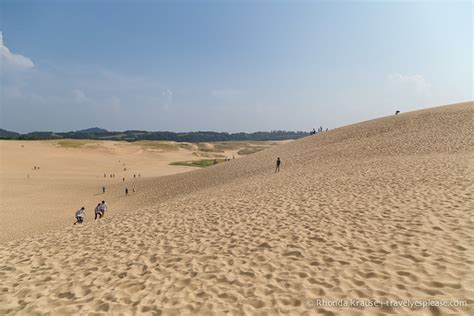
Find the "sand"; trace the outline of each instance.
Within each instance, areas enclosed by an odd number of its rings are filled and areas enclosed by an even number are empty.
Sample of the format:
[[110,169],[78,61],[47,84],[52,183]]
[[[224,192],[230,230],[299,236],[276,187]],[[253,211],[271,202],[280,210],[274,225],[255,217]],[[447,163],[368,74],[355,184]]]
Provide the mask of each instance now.
[[[89,215],[84,225],[67,227],[0,244],[0,314],[77,314],[234,315],[314,315],[468,315],[473,313],[474,287],[472,232],[474,177],[474,103],[470,102],[402,114],[352,125],[278,146],[246,157],[197,171],[142,180],[136,195],[116,200],[130,208],[94,222]],[[433,307],[414,309],[406,307],[378,307],[370,308],[314,306],[314,300],[364,300],[382,298],[393,300],[427,300],[468,301],[469,306]],[[274,160],[278,155],[283,160],[281,173],[274,174]]]
[[[186,172],[195,169],[194,167],[169,165],[173,162],[226,157],[240,157],[238,150],[252,146],[273,146],[279,142],[268,142],[202,143],[196,144],[168,142],[142,141],[133,143],[112,141],[67,140],[42,141],[12,141],[0,140],[0,190],[1,202],[0,215],[2,222],[0,233],[0,242],[28,236],[58,228],[69,226],[74,219],[74,211],[84,205],[91,215],[96,204],[105,198],[115,213],[134,207],[121,199],[127,187],[132,195],[133,188],[138,189],[141,182],[149,178]],[[102,195],[102,189],[105,185],[106,193]],[[115,178],[110,178],[110,174],[115,174]]]

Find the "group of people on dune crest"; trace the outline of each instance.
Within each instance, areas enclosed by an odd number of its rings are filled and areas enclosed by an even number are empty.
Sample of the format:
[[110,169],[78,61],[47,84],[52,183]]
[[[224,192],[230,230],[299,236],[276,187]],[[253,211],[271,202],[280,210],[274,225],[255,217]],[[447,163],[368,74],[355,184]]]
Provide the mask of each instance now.
[[[321,128],[320,126],[316,132],[316,130],[314,127],[312,131],[310,131],[310,135],[313,135],[321,133],[324,131],[322,125]],[[326,132],[330,129],[326,128],[325,130]]]

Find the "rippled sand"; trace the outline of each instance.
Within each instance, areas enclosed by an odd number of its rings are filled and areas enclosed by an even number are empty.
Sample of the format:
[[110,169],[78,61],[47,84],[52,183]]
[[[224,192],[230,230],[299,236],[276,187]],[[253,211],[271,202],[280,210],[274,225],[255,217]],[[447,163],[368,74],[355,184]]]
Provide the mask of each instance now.
[[[128,211],[110,212],[104,220],[94,222],[89,216],[83,226],[74,226],[0,244],[0,314],[31,314],[49,312],[56,314],[100,313],[109,314],[220,315],[224,314],[363,315],[417,314],[422,315],[468,315],[473,313],[474,283],[473,223],[474,197],[474,103],[470,102],[397,115],[352,125],[286,144],[239,159],[198,171],[140,181],[137,194],[117,201],[127,206]],[[386,298],[392,300],[468,300],[470,307],[433,307],[415,310],[404,307],[366,308],[312,307],[307,300],[322,299],[369,299]],[[278,155],[283,161],[281,173],[274,174],[274,160]]]

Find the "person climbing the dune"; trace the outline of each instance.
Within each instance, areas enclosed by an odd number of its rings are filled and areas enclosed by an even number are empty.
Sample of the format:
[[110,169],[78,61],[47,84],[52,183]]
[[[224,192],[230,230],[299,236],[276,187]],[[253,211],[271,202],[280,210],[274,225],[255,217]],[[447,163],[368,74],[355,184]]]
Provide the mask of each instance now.
[[275,173],[280,172],[281,161],[279,156],[278,158],[277,156],[276,165]]
[[97,218],[101,219],[103,214],[101,208],[101,203],[98,203],[98,204],[95,209],[95,221]]
[[74,225],[78,224],[82,224],[84,220],[86,214],[85,209],[86,208],[82,207],[80,209],[76,211],[75,215],[76,219],[76,223],[75,221]]
[[108,206],[106,202],[104,201],[102,201],[100,205],[101,217],[104,217],[106,212],[108,208]]

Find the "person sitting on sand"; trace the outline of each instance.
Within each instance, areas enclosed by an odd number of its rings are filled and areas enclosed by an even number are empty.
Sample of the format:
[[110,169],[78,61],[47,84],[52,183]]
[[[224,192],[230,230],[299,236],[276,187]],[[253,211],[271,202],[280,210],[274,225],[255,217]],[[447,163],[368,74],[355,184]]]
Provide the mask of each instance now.
[[96,220],[98,216],[100,220],[101,217],[102,218],[103,213],[102,212],[101,207],[101,203],[98,203],[98,204],[95,209],[95,220]]
[[77,223],[82,224],[84,220],[86,214],[85,209],[86,208],[82,207],[80,209],[76,211],[75,218],[76,216],[76,222],[73,224],[76,225]]
[[398,115],[400,112],[398,109],[395,113],[395,115]]
[[276,166],[275,173],[280,172],[280,168],[281,162],[280,157],[277,157],[276,164]]
[[106,210],[107,212],[108,207],[107,203],[104,201],[102,201],[100,205],[100,210],[102,214],[101,217],[105,216]]

